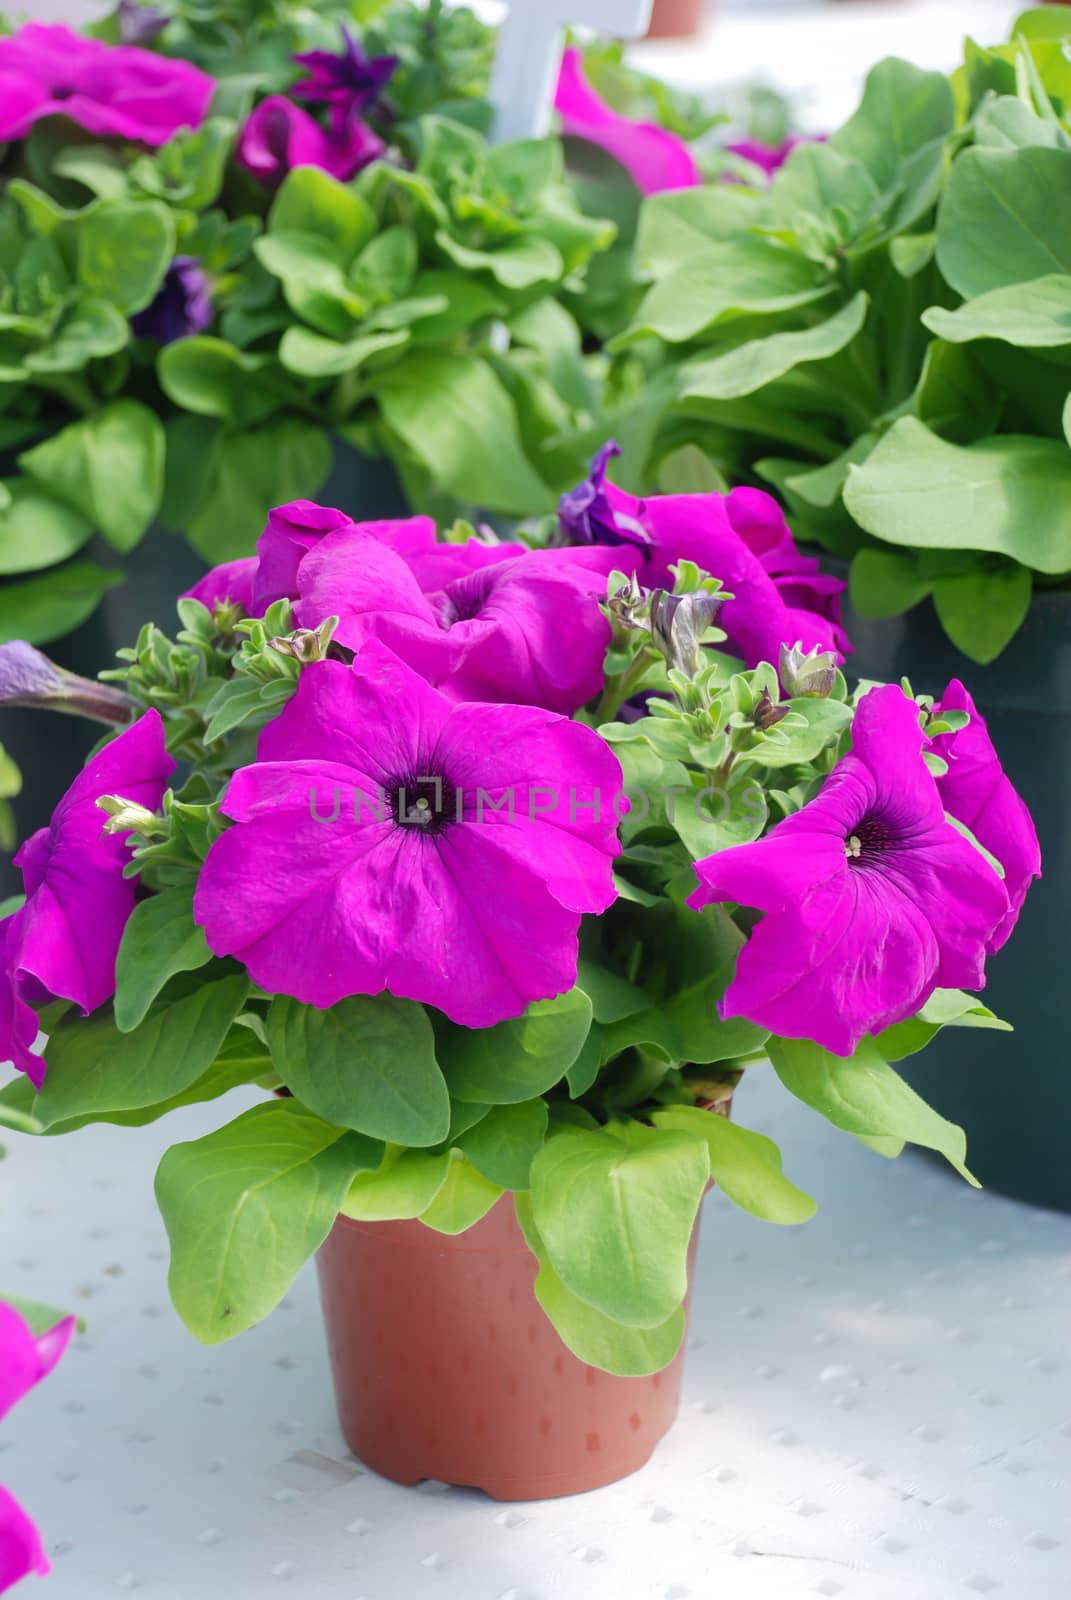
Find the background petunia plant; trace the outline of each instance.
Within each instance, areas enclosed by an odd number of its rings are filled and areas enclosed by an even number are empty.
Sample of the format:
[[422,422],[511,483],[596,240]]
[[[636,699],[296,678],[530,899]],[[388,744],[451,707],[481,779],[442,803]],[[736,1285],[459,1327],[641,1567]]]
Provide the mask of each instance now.
[[815,1206],[785,1175],[777,1146],[726,1113],[747,1073],[775,1071],[789,1092],[887,1157],[913,1142],[941,1152],[968,1177],[964,1136],[911,1091],[892,1066],[947,1026],[1003,1027],[978,999],[988,954],[1008,938],[1039,865],[1034,831],[961,684],[936,701],[903,685],[848,687],[837,594],[816,583],[774,500],[758,491],[635,499],[610,482],[608,446],[533,543],[420,518],[368,523],[308,501],[275,508],[252,556],[214,570],[180,601],[174,634],[148,623],[102,686],[55,673],[28,645],[5,648],[19,696],[93,715],[111,729],[51,820],[20,852],[26,896],[1,924],[0,1051],[17,1069],[0,1106],[53,1137],[99,1120],[135,1126],[242,1088],[241,1110],[221,1103],[218,1129],[165,1153],[155,1187],[171,1243],[170,1291],[187,1326],[208,1343],[231,1337],[266,1315],[339,1218],[412,1219],[445,1234],[461,1233],[510,1195],[538,1266],[536,1296],[567,1345],[585,1360],[620,1374],[661,1370],[682,1341],[689,1241],[707,1185],[761,1219],[803,1223]]

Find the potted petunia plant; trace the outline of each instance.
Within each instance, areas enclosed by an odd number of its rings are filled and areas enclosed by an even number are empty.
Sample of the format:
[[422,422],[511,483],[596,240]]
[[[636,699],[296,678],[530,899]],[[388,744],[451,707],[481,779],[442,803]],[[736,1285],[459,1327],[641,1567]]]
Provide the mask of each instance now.
[[[52,1137],[101,1120],[135,1127],[244,1086],[242,1110],[221,1104],[218,1128],[165,1153],[155,1187],[171,1243],[170,1289],[180,1316],[207,1343],[235,1336],[270,1312],[306,1259],[317,1251],[343,1428],[360,1458],[403,1483],[429,1476],[516,1498],[575,1492],[638,1468],[674,1419],[697,1216],[705,1190],[777,1224],[803,1223],[815,1206],[784,1174],[776,1145],[727,1113],[747,1073],[775,1071],[789,1092],[887,1157],[911,1142],[939,1151],[968,1177],[963,1133],[928,1108],[893,1068],[946,1026],[1002,1027],[978,999],[988,954],[1009,936],[1031,880],[1008,867],[1031,829],[968,698],[953,684],[937,702],[902,685],[847,687],[835,597],[796,548],[776,501],[758,490],[634,499],[608,481],[611,445],[551,518],[510,544],[461,524],[438,532],[429,518],[367,523],[305,501],[274,509],[253,556],[211,572],[178,603],[178,632],[147,624],[103,685],[61,676],[30,646],[10,645],[27,699],[83,710],[112,727],[52,818],[20,851],[26,898],[2,923],[2,1053],[16,1068],[0,1104]],[[1007,796],[1000,826],[973,833],[962,819],[980,783]]]

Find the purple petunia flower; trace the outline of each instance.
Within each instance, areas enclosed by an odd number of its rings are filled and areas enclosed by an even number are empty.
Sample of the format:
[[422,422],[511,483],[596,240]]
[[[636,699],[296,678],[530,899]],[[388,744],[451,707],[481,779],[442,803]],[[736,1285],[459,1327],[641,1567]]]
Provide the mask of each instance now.
[[[738,490],[726,496],[713,493],[660,496],[642,500],[626,493],[605,478],[609,447],[596,457],[590,481],[562,499],[559,522],[566,536],[608,545],[601,567],[604,572],[633,566],[643,585],[673,587],[672,565],[687,558],[720,581],[734,598],[725,604],[717,620],[728,636],[727,647],[753,668],[762,661],[778,662],[782,644],[836,651],[839,660],[851,647],[835,611],[835,593],[821,610],[789,603],[752,544],[768,543],[775,528],[775,545],[782,558],[792,540],[777,502],[759,490]],[[596,560],[595,548],[579,551],[590,565]]]
[[188,256],[176,256],[169,268],[162,284],[152,302],[131,319],[131,326],[138,337],[154,339],[162,345],[205,331],[211,324],[214,313],[210,278],[196,258]]
[[808,613],[822,618],[832,626],[832,637],[836,649],[842,657],[851,653],[852,646],[842,621],[840,598],[848,586],[845,581],[821,572],[819,558],[806,556],[799,551],[780,505],[769,493],[748,487],[738,487],[725,496],[725,507],[731,526],[760,562],[773,581],[784,603],[791,613]]
[[864,1036],[913,1016],[938,987],[984,988],[986,950],[1010,911],[1006,886],[980,852],[947,821],[937,785],[923,759],[918,707],[896,685],[870,690],[856,710],[851,751],[838,762],[816,799],[780,823],[757,843],[730,848],[695,864],[700,886],[687,901],[694,910],[717,902],[734,902],[766,912],[751,934],[720,1008],[723,1017],[742,1016],[786,1038],[810,1038],[838,1056],[850,1056]]
[[214,80],[191,64],[129,46],[110,46],[61,26],[30,23],[0,41],[0,143],[23,138],[39,118],[63,114],[93,134],[117,136],[153,146],[163,145],[181,128],[197,128],[205,118],[215,87]]
[[339,53],[317,50],[296,54],[292,58],[296,64],[309,69],[309,76],[294,83],[290,92],[296,98],[329,105],[342,117],[361,114],[370,108],[381,96],[399,64],[398,56],[368,57],[357,39],[343,23],[341,27],[343,47]]
[[158,807],[175,764],[166,752],[161,714],[152,708],[90,760],[56,807],[49,825],[36,831],[14,857],[23,874],[26,904],[0,923],[0,1060],[11,1060],[39,1088],[47,1071],[44,1059],[30,1051],[38,1030],[32,1006],[58,997],[73,1002],[87,1015],[114,994],[116,954],[135,901],[135,884],[122,876],[130,857],[122,835],[104,835],[104,817],[95,801],[113,792],[152,811]]
[[618,851],[615,809],[621,771],[608,747],[588,728],[533,708],[450,702],[376,641],[363,648],[352,668],[326,660],[303,670],[296,695],[260,736],[257,763],[236,773],[224,796],[222,812],[236,824],[213,843],[198,883],[193,911],[214,952],[240,958],[258,986],[324,1009],[349,995],[389,992],[435,1006],[457,1023],[477,1029],[520,1014],[529,1003],[566,992],[575,984],[580,916],[605,910],[615,898],[611,864]]
[[[49,1375],[65,1351],[77,1319],[69,1316],[41,1336],[35,1336],[27,1323],[13,1306],[0,1300],[0,1419],[37,1384]],[[7,1490],[0,1486],[0,1593],[5,1592],[31,1573],[46,1575],[50,1567],[39,1533],[31,1519]]]
[[538,551],[474,566],[438,591],[426,594],[402,554],[353,528],[327,536],[302,562],[298,574],[297,618],[303,627],[315,628],[329,615],[340,616],[334,638],[355,650],[371,638],[380,639],[424,678],[453,698],[534,705],[569,716],[600,691],[611,629],[598,604],[605,592],[605,577],[571,560],[567,551]]
[[564,52],[554,105],[561,119],[563,133],[599,146],[628,171],[639,189],[646,194],[701,185],[702,172],[688,145],[678,135],[653,123],[634,121],[614,111],[591,85],[585,73],[582,52],[573,45]]
[[267,187],[276,188],[291,170],[300,166],[316,166],[341,181],[347,181],[382,155],[385,149],[383,141],[361,121],[351,118],[327,132],[303,109],[281,94],[269,95],[255,107],[244,123],[238,140],[237,159],[242,166]]
[[1010,907],[988,942],[989,953],[997,952],[1010,937],[1032,882],[1042,877],[1040,844],[1029,810],[1005,774],[982,717],[963,683],[953,678],[933,713],[955,710],[968,712],[971,720],[961,731],[935,736],[931,749],[948,763],[948,773],[936,781],[946,811],[969,828],[981,844],[1002,864]]

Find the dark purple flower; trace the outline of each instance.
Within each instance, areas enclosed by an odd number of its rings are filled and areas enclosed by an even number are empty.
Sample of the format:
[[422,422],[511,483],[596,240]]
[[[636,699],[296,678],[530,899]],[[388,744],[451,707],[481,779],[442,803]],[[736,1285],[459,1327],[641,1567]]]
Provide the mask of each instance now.
[[625,506],[611,498],[612,486],[607,487],[607,472],[610,461],[622,453],[616,440],[610,440],[593,459],[589,477],[561,497],[558,516],[560,528],[566,542],[575,545],[628,545],[643,548],[652,544],[651,536],[638,520]]
[[339,53],[317,50],[296,54],[292,58],[295,63],[309,69],[309,76],[294,83],[290,91],[295,98],[328,105],[347,116],[358,116],[370,108],[383,92],[399,64],[399,58],[392,55],[368,58],[356,37],[342,24],[343,48]]
[[153,301],[131,319],[131,326],[138,337],[154,339],[162,345],[205,331],[211,324],[214,312],[210,278],[196,258],[188,256],[179,256],[174,258]]
[[361,121],[350,117],[327,132],[303,109],[282,95],[270,95],[253,109],[242,128],[238,144],[237,158],[240,164],[267,187],[277,187],[292,169],[299,166],[315,166],[341,181],[347,181],[381,155],[385,148],[382,140]]

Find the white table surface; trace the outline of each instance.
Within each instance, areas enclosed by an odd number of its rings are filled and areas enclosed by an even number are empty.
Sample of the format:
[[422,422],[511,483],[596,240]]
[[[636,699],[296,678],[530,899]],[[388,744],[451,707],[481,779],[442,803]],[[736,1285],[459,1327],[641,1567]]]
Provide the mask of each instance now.
[[419,1600],[774,1600],[816,1595],[853,1600],[1065,1600],[1071,1590],[1071,1220],[972,1191],[921,1158],[887,1163],[799,1106],[770,1078],[754,1077],[740,1097],[740,1113],[784,1142],[789,1173],[819,1197],[819,1216],[802,1230],[760,1225],[712,1193],[706,1207],[681,1422],[638,1476],[584,1497],[505,1508],[470,1490],[399,1488],[363,1470],[347,1454],[336,1425],[313,1273],[306,1270],[281,1310],[230,1345],[204,1350],[184,1331],[166,1300],[166,1241],[151,1198],[152,1170],[166,1142],[206,1131],[221,1114],[201,1106],[145,1131],[98,1129],[56,1141],[11,1138],[0,1176],[0,1281],[14,1291],[78,1309],[89,1323],[53,1376],[11,1414],[0,1431],[0,1476],[40,1519],[55,1567],[41,1600],[102,1600],[133,1589],[154,1600]]

